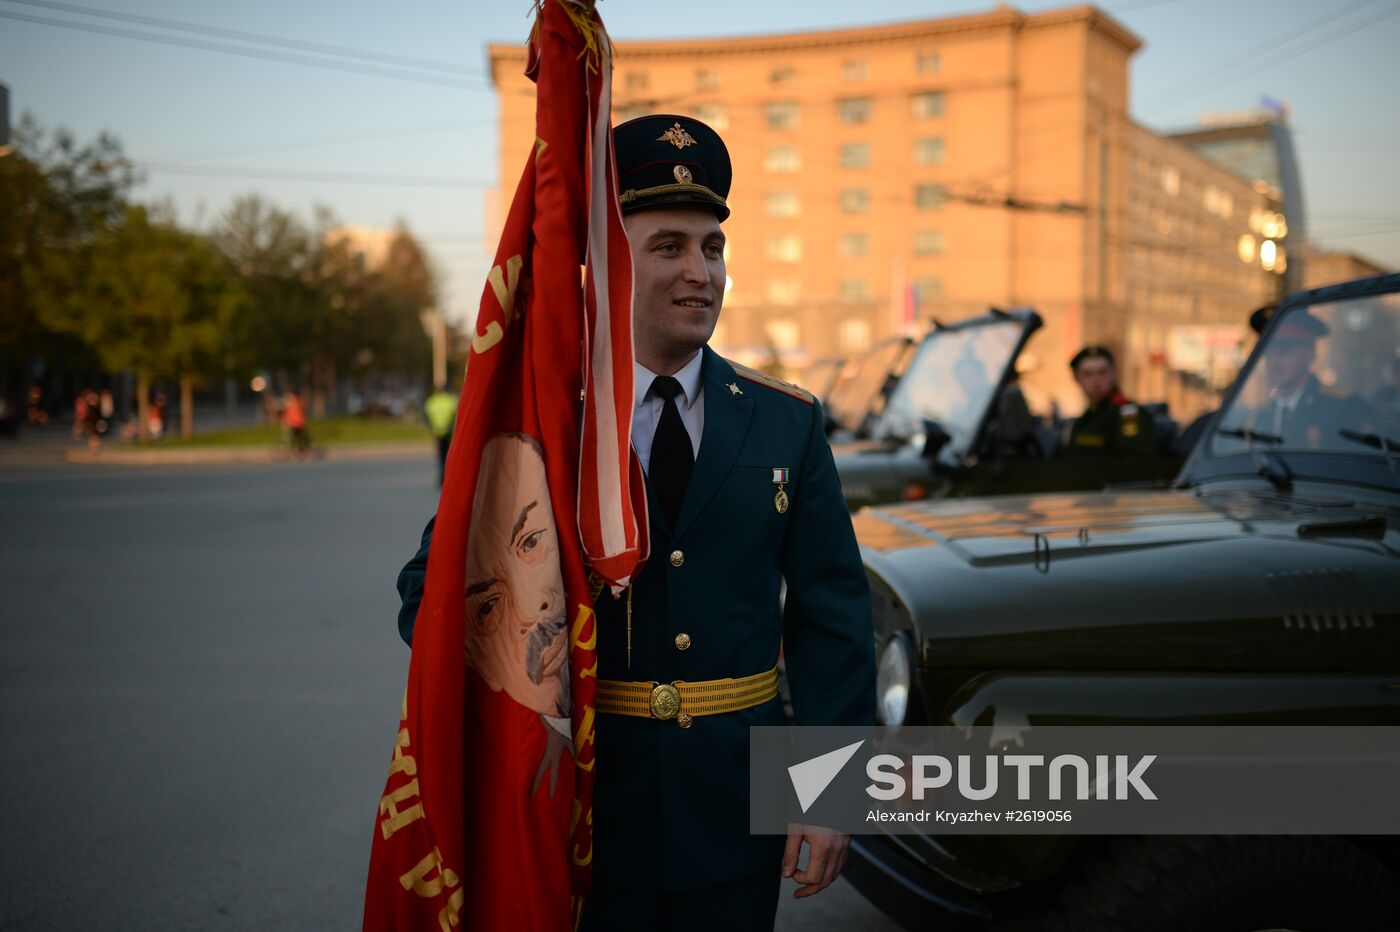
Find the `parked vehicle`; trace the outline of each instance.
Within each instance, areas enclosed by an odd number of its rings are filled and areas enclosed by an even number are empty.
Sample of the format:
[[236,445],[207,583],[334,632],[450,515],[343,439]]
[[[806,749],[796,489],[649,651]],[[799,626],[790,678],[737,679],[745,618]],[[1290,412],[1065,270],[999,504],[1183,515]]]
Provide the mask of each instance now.
[[[854,517],[872,585],[879,665],[879,715],[888,724],[1003,725],[1031,732],[1039,726],[1190,724],[1400,724],[1400,414],[1395,370],[1400,331],[1400,275],[1387,275],[1294,295],[1272,314],[1256,348],[1171,489],[926,501],[864,510]],[[910,928],[1196,929],[1192,915],[1230,919],[1221,928],[1360,929],[1400,916],[1400,845],[1394,837],[1221,837],[919,836],[871,835],[854,838],[847,875],[856,886]]]
[[992,309],[988,314],[949,325],[936,325],[915,348],[904,372],[894,383],[884,406],[869,416],[857,437],[846,441],[833,434],[833,451],[849,508],[890,502],[1023,491],[1096,490],[1113,483],[1134,482],[1165,485],[1181,466],[1168,452],[1175,429],[1161,404],[1144,406],[1157,420],[1158,436],[1163,438],[1162,453],[1091,461],[1060,462],[1053,456],[1059,437],[1059,429],[1025,410],[1014,432],[1006,403],[1011,400],[1017,358],[1043,324],[1039,314],[1030,308],[1007,311]]

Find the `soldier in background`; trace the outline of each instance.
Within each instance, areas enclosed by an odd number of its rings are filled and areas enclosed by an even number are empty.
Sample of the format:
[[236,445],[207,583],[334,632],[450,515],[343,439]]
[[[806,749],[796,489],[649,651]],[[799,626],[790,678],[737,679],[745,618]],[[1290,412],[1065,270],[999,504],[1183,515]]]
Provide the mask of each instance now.
[[1070,458],[1151,455],[1156,451],[1156,433],[1151,415],[1123,395],[1118,386],[1116,368],[1112,353],[1103,345],[1086,346],[1074,356],[1070,363],[1075,380],[1085,394],[1088,405],[1082,415],[1069,423],[1059,448],[1059,456]]

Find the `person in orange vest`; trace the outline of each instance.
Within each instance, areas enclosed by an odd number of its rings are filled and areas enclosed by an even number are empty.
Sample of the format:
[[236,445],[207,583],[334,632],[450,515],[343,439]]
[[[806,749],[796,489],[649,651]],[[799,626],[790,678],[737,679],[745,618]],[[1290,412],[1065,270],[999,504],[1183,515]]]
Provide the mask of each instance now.
[[289,431],[294,455],[301,459],[310,453],[310,444],[307,432],[307,422],[303,404],[299,393],[294,391],[286,394],[283,401],[282,420],[282,427]]

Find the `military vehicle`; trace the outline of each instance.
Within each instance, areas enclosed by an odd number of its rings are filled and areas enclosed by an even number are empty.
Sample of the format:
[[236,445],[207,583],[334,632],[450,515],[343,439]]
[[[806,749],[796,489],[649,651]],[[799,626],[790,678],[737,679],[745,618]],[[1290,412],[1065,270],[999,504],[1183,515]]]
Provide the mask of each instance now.
[[[1223,404],[1170,489],[929,501],[862,510],[854,519],[873,589],[880,719],[887,724],[1004,725],[1025,731],[1053,725],[1332,724],[1400,725],[1400,275],[1393,274],[1299,294],[1280,304]],[[860,890],[911,929],[1348,929],[1373,928],[1376,911],[1400,918],[1400,841],[1393,837],[1262,837],[895,836],[877,833],[854,838],[847,875]]]
[[914,347],[913,341],[905,337],[892,337],[877,344],[858,360],[854,361],[830,389],[825,405],[828,437],[835,443],[863,435],[873,421],[882,412],[889,393],[904,371]]
[[[1095,490],[1116,482],[1168,483],[1181,464],[1166,454],[1068,462],[1053,460],[1059,432],[1032,417],[1014,383],[1016,360],[1042,324],[1041,316],[1029,308],[1006,311],[994,308],[987,314],[948,325],[937,324],[917,345],[902,375],[893,382],[887,401],[864,420],[850,440],[843,434],[832,436],[833,451],[849,508],[890,502],[1019,491]],[[1174,429],[1159,410],[1159,434],[1166,450]]]

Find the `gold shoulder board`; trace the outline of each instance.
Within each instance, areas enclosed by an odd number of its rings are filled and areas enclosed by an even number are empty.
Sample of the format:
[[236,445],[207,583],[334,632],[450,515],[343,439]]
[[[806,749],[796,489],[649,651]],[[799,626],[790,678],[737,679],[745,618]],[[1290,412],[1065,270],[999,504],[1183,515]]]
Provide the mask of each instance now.
[[741,365],[730,360],[726,360],[732,367],[738,376],[748,381],[765,386],[810,404],[815,403],[815,397],[812,393],[797,385],[782,380],[757,370]]

